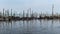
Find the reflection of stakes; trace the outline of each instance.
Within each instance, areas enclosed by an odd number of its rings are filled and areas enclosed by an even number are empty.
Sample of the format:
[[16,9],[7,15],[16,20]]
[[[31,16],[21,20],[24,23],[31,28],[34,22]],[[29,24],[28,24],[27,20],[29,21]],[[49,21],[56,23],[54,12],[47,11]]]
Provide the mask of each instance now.
[[49,30],[49,26],[48,25],[49,21],[47,19],[47,25],[46,23],[47,28],[46,26],[47,32]]
[[40,28],[39,26],[40,30],[40,34],[41,34],[42,28],[43,27],[42,24],[42,20],[40,20]]
[[42,21],[40,19],[40,26],[42,26]]
[[4,22],[0,25],[2,25],[2,28],[0,29],[5,29],[5,23]]
[[31,28],[30,23],[30,21],[28,21],[26,22],[27,26],[27,33],[25,34],[31,34],[32,33],[30,29]]
[[60,20],[59,18],[59,22],[60,24]]
[[11,30],[12,28],[12,20],[11,22]]
[[29,21],[27,21],[26,25],[27,23],[27,33],[26,34],[29,32]]
[[25,23],[23,19],[23,28],[22,33],[24,34],[25,32]]
[[12,32],[12,20],[11,22],[11,34]]
[[40,28],[42,28],[42,20],[40,20]]
[[11,23],[9,24],[11,29],[10,31],[10,34],[12,34],[12,21],[8,21],[8,23]]
[[40,27],[39,28],[41,29],[40,32],[42,31],[41,27],[42,29],[42,20],[38,20],[40,21]]
[[54,31],[53,27],[54,29],[53,24],[53,19],[51,25],[51,30],[53,34],[53,29]]
[[28,30],[27,28],[28,31],[28,34],[32,34],[32,30],[31,30],[33,23],[32,21],[34,20],[26,22],[28,23],[28,28],[27,26]]

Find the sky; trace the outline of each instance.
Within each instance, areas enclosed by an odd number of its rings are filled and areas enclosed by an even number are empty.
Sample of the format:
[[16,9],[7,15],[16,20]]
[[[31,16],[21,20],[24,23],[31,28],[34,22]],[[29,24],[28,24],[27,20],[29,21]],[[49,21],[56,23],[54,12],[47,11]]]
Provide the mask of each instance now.
[[10,10],[12,7],[13,11],[14,11],[18,12],[16,11],[21,12],[22,12],[24,9],[26,13],[27,9],[31,8],[31,10],[35,11],[33,12],[42,13],[40,12],[44,13],[47,13],[48,14],[52,12],[52,4],[54,4],[54,13],[60,13],[60,0],[0,0],[0,12],[3,8],[7,10],[8,8]]

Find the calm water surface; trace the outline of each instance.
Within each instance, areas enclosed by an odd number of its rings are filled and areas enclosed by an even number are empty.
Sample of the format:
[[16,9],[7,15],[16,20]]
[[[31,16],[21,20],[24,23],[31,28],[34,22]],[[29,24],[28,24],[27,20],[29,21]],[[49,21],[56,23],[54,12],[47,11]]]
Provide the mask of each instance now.
[[2,20],[0,23],[0,34],[60,34],[60,20],[33,20],[29,21],[14,21],[10,22],[6,21],[3,22]]

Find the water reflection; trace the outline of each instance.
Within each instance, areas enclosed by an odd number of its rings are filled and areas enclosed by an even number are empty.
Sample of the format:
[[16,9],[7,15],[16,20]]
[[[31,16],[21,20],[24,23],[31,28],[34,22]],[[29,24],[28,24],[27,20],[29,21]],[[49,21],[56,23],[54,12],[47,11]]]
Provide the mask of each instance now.
[[11,22],[7,21],[0,21],[0,34],[59,34],[60,32],[60,20],[33,20],[27,21],[29,20],[25,21],[9,21]]

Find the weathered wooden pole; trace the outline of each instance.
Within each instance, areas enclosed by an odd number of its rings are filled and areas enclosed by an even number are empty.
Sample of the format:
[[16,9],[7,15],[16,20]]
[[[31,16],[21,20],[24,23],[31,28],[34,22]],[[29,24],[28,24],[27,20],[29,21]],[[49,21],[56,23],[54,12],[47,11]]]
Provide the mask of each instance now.
[[29,10],[27,10],[27,12],[26,17],[30,17],[28,16],[29,14],[28,15],[29,11]]
[[9,8],[7,11],[7,15],[9,18]]
[[12,8],[11,10],[11,18],[12,16]]
[[4,11],[5,9],[3,7],[3,18],[4,16]]
[[30,9],[30,18],[31,16],[31,7]]
[[23,9],[23,19],[25,15],[24,10]]
[[54,10],[54,4],[52,4],[52,17],[54,13],[53,14]]

